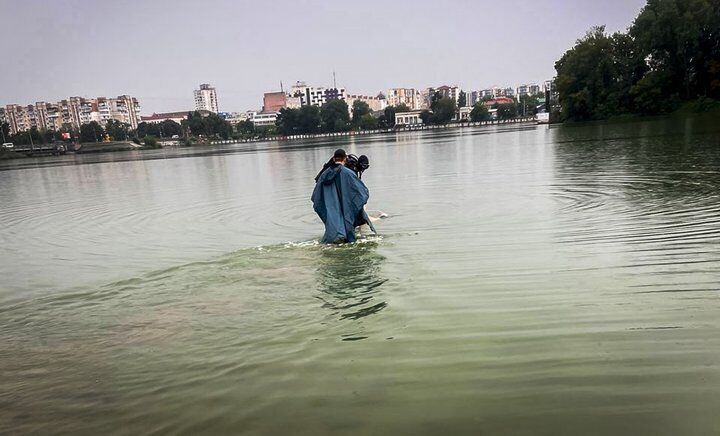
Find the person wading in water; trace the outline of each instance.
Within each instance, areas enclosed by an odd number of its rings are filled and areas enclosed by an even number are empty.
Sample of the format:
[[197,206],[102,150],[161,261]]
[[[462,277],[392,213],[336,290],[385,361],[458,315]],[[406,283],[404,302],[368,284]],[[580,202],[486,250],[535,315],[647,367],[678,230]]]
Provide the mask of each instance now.
[[321,243],[337,243],[352,242],[356,241],[355,228],[364,224],[368,224],[374,233],[375,230],[364,208],[369,198],[369,190],[354,171],[346,167],[347,155],[344,149],[335,150],[332,160],[326,164],[316,178],[316,184],[311,199],[313,203],[313,208],[325,225],[325,231]]

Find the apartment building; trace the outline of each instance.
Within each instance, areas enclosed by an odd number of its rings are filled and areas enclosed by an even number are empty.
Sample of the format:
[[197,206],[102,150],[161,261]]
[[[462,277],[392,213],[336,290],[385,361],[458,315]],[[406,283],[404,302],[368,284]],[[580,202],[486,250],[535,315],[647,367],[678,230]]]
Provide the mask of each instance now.
[[387,105],[387,101],[385,97],[381,94],[377,96],[372,96],[358,95],[348,94],[345,100],[348,106],[348,110],[352,115],[352,108],[355,101],[362,101],[368,104],[370,110],[374,112],[384,110]]
[[397,106],[403,104],[412,110],[416,110],[422,108],[422,98],[420,92],[414,88],[392,88],[387,90],[386,99],[387,106]]
[[128,124],[135,130],[139,121],[139,114],[140,108],[138,99],[125,95],[114,98],[100,97],[93,99],[88,99],[80,97],[74,97],[54,103],[41,101],[28,106],[13,104],[7,105],[4,111],[6,120],[13,134],[30,129],[34,127],[41,130],[58,130],[64,127],[78,129],[80,125],[96,121],[104,126],[111,119]]
[[462,90],[457,86],[450,86],[444,85],[437,88],[429,88],[427,94],[431,96],[438,92],[441,98],[451,98],[458,102],[460,93]]
[[219,112],[218,102],[216,89],[209,84],[201,84],[198,90],[194,90],[195,110],[206,110],[215,113]]
[[517,96],[530,95],[535,95],[541,93],[541,89],[540,85],[536,84],[524,84],[517,87],[516,94]]
[[321,106],[331,100],[346,100],[345,88],[329,88],[308,86],[305,82],[296,82],[296,84],[291,87],[289,97],[299,98],[302,106],[310,105]]

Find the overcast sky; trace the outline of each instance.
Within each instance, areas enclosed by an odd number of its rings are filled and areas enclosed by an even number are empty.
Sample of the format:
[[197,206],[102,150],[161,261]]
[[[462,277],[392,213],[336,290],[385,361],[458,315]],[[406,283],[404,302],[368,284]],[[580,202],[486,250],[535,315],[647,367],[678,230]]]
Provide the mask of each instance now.
[[608,31],[626,30],[646,0],[504,0],[462,0],[266,1],[174,0],[170,1],[0,0],[0,39],[3,49],[0,71],[0,105],[56,100],[75,95],[90,97],[129,94],[140,98],[143,114],[164,111],[187,110],[193,106],[192,91],[202,82],[216,86],[221,111],[237,111],[262,107],[262,92],[278,90],[282,80],[286,88],[299,79],[318,86],[332,85],[332,71],[336,70],[338,84],[351,93],[374,94],[390,87],[422,87],[457,84],[468,90],[542,81],[553,77],[555,60],[592,26],[606,24]]

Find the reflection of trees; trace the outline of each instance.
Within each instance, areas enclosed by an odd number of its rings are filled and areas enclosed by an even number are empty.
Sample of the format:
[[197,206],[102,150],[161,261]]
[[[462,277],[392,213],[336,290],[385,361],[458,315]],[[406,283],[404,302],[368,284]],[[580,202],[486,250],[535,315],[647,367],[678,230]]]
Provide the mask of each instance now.
[[381,267],[384,257],[376,253],[376,244],[370,243],[365,243],[323,248],[319,259],[318,278],[320,293],[317,298],[324,302],[323,307],[331,309],[340,315],[340,319],[348,319],[357,320],[379,312],[387,306],[386,302],[378,301],[379,289],[387,280],[380,275]]
[[575,126],[564,126],[555,130],[555,176],[559,184],[572,188],[576,183],[596,187],[598,191],[622,193],[626,199],[653,204],[675,200],[686,201],[694,197],[703,198],[713,193],[720,185],[720,178],[717,171],[720,166],[720,132],[712,125],[717,122],[709,117],[699,116],[688,118],[668,118],[628,123],[597,123]]

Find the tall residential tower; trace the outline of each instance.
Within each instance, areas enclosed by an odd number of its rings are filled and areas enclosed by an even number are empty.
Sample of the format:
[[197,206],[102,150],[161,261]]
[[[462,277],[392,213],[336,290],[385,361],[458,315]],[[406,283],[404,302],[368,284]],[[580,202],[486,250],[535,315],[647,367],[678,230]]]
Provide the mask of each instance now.
[[210,111],[215,113],[219,112],[217,96],[216,89],[208,84],[201,84],[199,89],[194,91],[195,106],[196,110],[205,110]]

